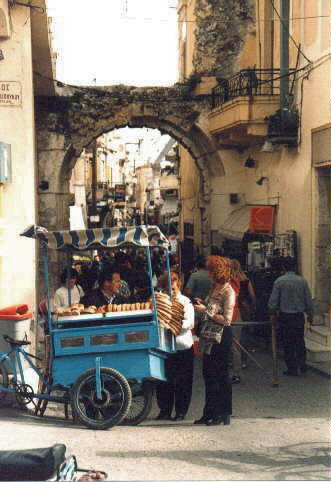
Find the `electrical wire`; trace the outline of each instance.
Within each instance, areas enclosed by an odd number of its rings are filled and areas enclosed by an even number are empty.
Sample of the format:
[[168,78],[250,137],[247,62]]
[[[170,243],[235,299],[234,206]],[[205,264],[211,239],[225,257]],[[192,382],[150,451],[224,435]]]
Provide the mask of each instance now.
[[307,70],[308,71],[303,74],[302,75],[297,77],[297,81],[301,79],[306,76],[306,73],[308,72],[309,73],[314,70],[316,69],[331,59],[331,53],[329,53],[327,54],[313,62],[311,65],[307,66]]
[[[83,92],[98,93],[116,99],[128,99],[134,97],[133,95],[123,95],[110,92],[106,90],[100,89],[93,87],[79,86],[63,82],[40,73],[41,72],[34,71],[35,75],[55,83],[60,87],[69,87]],[[170,100],[185,102],[185,101],[189,102],[203,100],[213,97],[213,94],[201,94],[197,95],[187,94],[183,94],[183,96],[177,95],[173,97],[168,96],[167,98],[163,96],[155,98],[148,98],[142,94],[140,99],[138,94],[137,100],[143,102],[167,102]],[[292,76],[298,72],[305,70],[307,67],[307,65],[295,71],[290,72],[281,76],[276,77],[260,82],[260,85],[264,85],[271,82],[274,82],[283,78]],[[215,77],[215,75],[209,75],[209,77]],[[175,86],[169,86],[169,88],[173,88]],[[202,77],[208,77],[206,74]],[[181,84],[184,86],[186,84]]]
[[[66,83],[40,73],[41,72],[33,71],[34,74],[39,77],[52,82],[61,87],[68,87],[85,93],[102,94],[103,96],[115,99],[129,99],[134,98],[134,95],[123,95],[110,92],[106,90],[100,89],[93,87],[82,87],[75,85]],[[189,95],[186,94],[182,96],[178,95],[174,97],[169,96],[167,97],[147,98],[146,96],[137,96],[136,100],[140,102],[156,102],[156,103],[173,101],[177,102],[180,100],[181,102],[204,101],[213,97],[212,92],[211,94]],[[297,77],[297,81],[301,79],[306,74],[307,70],[311,71],[314,70],[331,58],[331,53],[328,53],[320,58],[300,68],[278,77],[270,79],[260,82],[260,85],[264,85],[271,82],[275,82],[277,80],[297,74],[299,72],[306,71],[302,76]],[[214,151],[205,153],[198,158],[218,152],[216,150]]]
[[[120,19],[125,20],[141,21],[152,22],[173,22],[173,19],[157,19],[150,17],[141,17],[143,18],[135,17],[123,17]],[[293,21],[311,19],[326,18],[330,18],[331,15],[317,15],[319,16],[296,17],[290,17],[288,21]],[[208,19],[217,19],[218,22],[224,24],[229,24],[233,23],[233,20],[223,20],[215,16],[209,16]],[[175,23],[197,23],[198,20],[187,20],[189,19],[181,20],[177,19]],[[269,22],[277,20],[277,19],[260,19],[259,21],[255,20],[254,23],[262,23]],[[280,23],[282,21],[278,19]]]
[[[301,53],[304,58],[310,63],[311,63],[310,59],[306,56],[302,50],[298,45],[293,37],[290,33],[288,28],[286,24],[276,8],[274,4],[274,0],[270,0],[272,7],[274,11],[279,18],[279,19],[287,33],[296,47],[299,53]],[[291,18],[287,19],[290,20],[290,19]]]
[[27,7],[34,9],[40,12],[40,13],[44,13],[45,11],[46,10],[42,7],[35,5],[34,5],[30,2],[26,2],[26,3],[15,0],[11,0],[11,2],[9,3],[16,5]]

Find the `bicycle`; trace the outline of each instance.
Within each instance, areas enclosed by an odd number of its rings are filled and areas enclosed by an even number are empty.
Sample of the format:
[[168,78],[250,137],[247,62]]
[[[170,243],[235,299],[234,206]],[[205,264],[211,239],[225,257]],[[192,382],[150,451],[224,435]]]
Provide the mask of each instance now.
[[[3,335],[4,340],[11,346],[9,352],[0,352],[0,404],[5,400],[8,393],[13,393],[19,406],[23,407],[27,405],[31,402],[37,411],[38,406],[33,399],[39,399],[44,402],[42,408],[43,412],[45,411],[48,401],[52,401],[68,405],[69,401],[68,389],[60,386],[53,386],[48,379],[31,359],[42,361],[41,358],[26,351],[23,347],[31,344],[31,342],[24,340],[15,340],[7,335]],[[34,371],[37,375],[43,386],[47,393],[35,393],[31,385],[26,383],[22,363],[23,358]],[[64,396],[51,396],[50,393],[56,389],[64,392]],[[9,375],[9,370],[12,374],[11,378]]]

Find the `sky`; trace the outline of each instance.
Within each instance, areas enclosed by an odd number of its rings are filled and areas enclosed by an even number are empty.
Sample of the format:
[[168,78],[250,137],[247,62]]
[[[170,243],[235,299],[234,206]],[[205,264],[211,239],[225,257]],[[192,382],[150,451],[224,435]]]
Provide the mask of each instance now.
[[178,79],[178,48],[176,0],[93,0],[47,0],[48,15],[53,17],[53,47],[58,54],[56,78],[64,82],[82,85],[106,85],[121,84],[143,86],[164,86],[174,84]]

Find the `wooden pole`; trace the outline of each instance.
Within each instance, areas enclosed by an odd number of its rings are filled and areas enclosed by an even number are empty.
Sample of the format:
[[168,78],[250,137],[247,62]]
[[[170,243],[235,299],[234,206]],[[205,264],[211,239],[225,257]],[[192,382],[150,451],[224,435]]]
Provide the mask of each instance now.
[[272,329],[272,350],[273,368],[272,386],[277,387],[279,386],[278,374],[278,370],[277,349],[277,339],[276,326],[274,321],[271,325]]
[[261,369],[264,371],[265,371],[264,369],[251,353],[246,350],[240,343],[238,339],[233,335],[233,340],[238,347],[244,352],[245,352],[250,359]]

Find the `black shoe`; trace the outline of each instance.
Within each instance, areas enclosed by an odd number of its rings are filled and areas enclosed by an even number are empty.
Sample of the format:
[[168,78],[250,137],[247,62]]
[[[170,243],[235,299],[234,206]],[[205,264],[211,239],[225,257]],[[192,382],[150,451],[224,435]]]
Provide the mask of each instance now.
[[223,423],[225,425],[229,425],[230,423],[230,415],[222,415],[215,417],[206,421],[206,425],[210,426],[213,425],[219,425]]
[[219,416],[212,418],[206,421],[206,425],[208,426],[217,425],[221,425],[219,424],[223,423],[223,416]]
[[172,418],[170,414],[166,413],[160,412],[158,416],[157,415],[156,420],[172,420]]
[[179,414],[172,418],[173,421],[183,421],[185,419],[185,415]]
[[206,424],[207,420],[209,420],[209,418],[208,417],[202,416],[201,418],[194,421],[194,424]]
[[223,417],[223,421],[224,425],[230,425],[230,415],[224,415]]
[[298,376],[298,374],[297,370],[286,370],[282,373],[285,375],[290,376]]
[[300,372],[302,373],[306,373],[309,369],[309,367],[305,364],[300,367]]
[[239,384],[241,381],[240,376],[233,376],[232,378],[232,382],[230,383],[235,384]]

